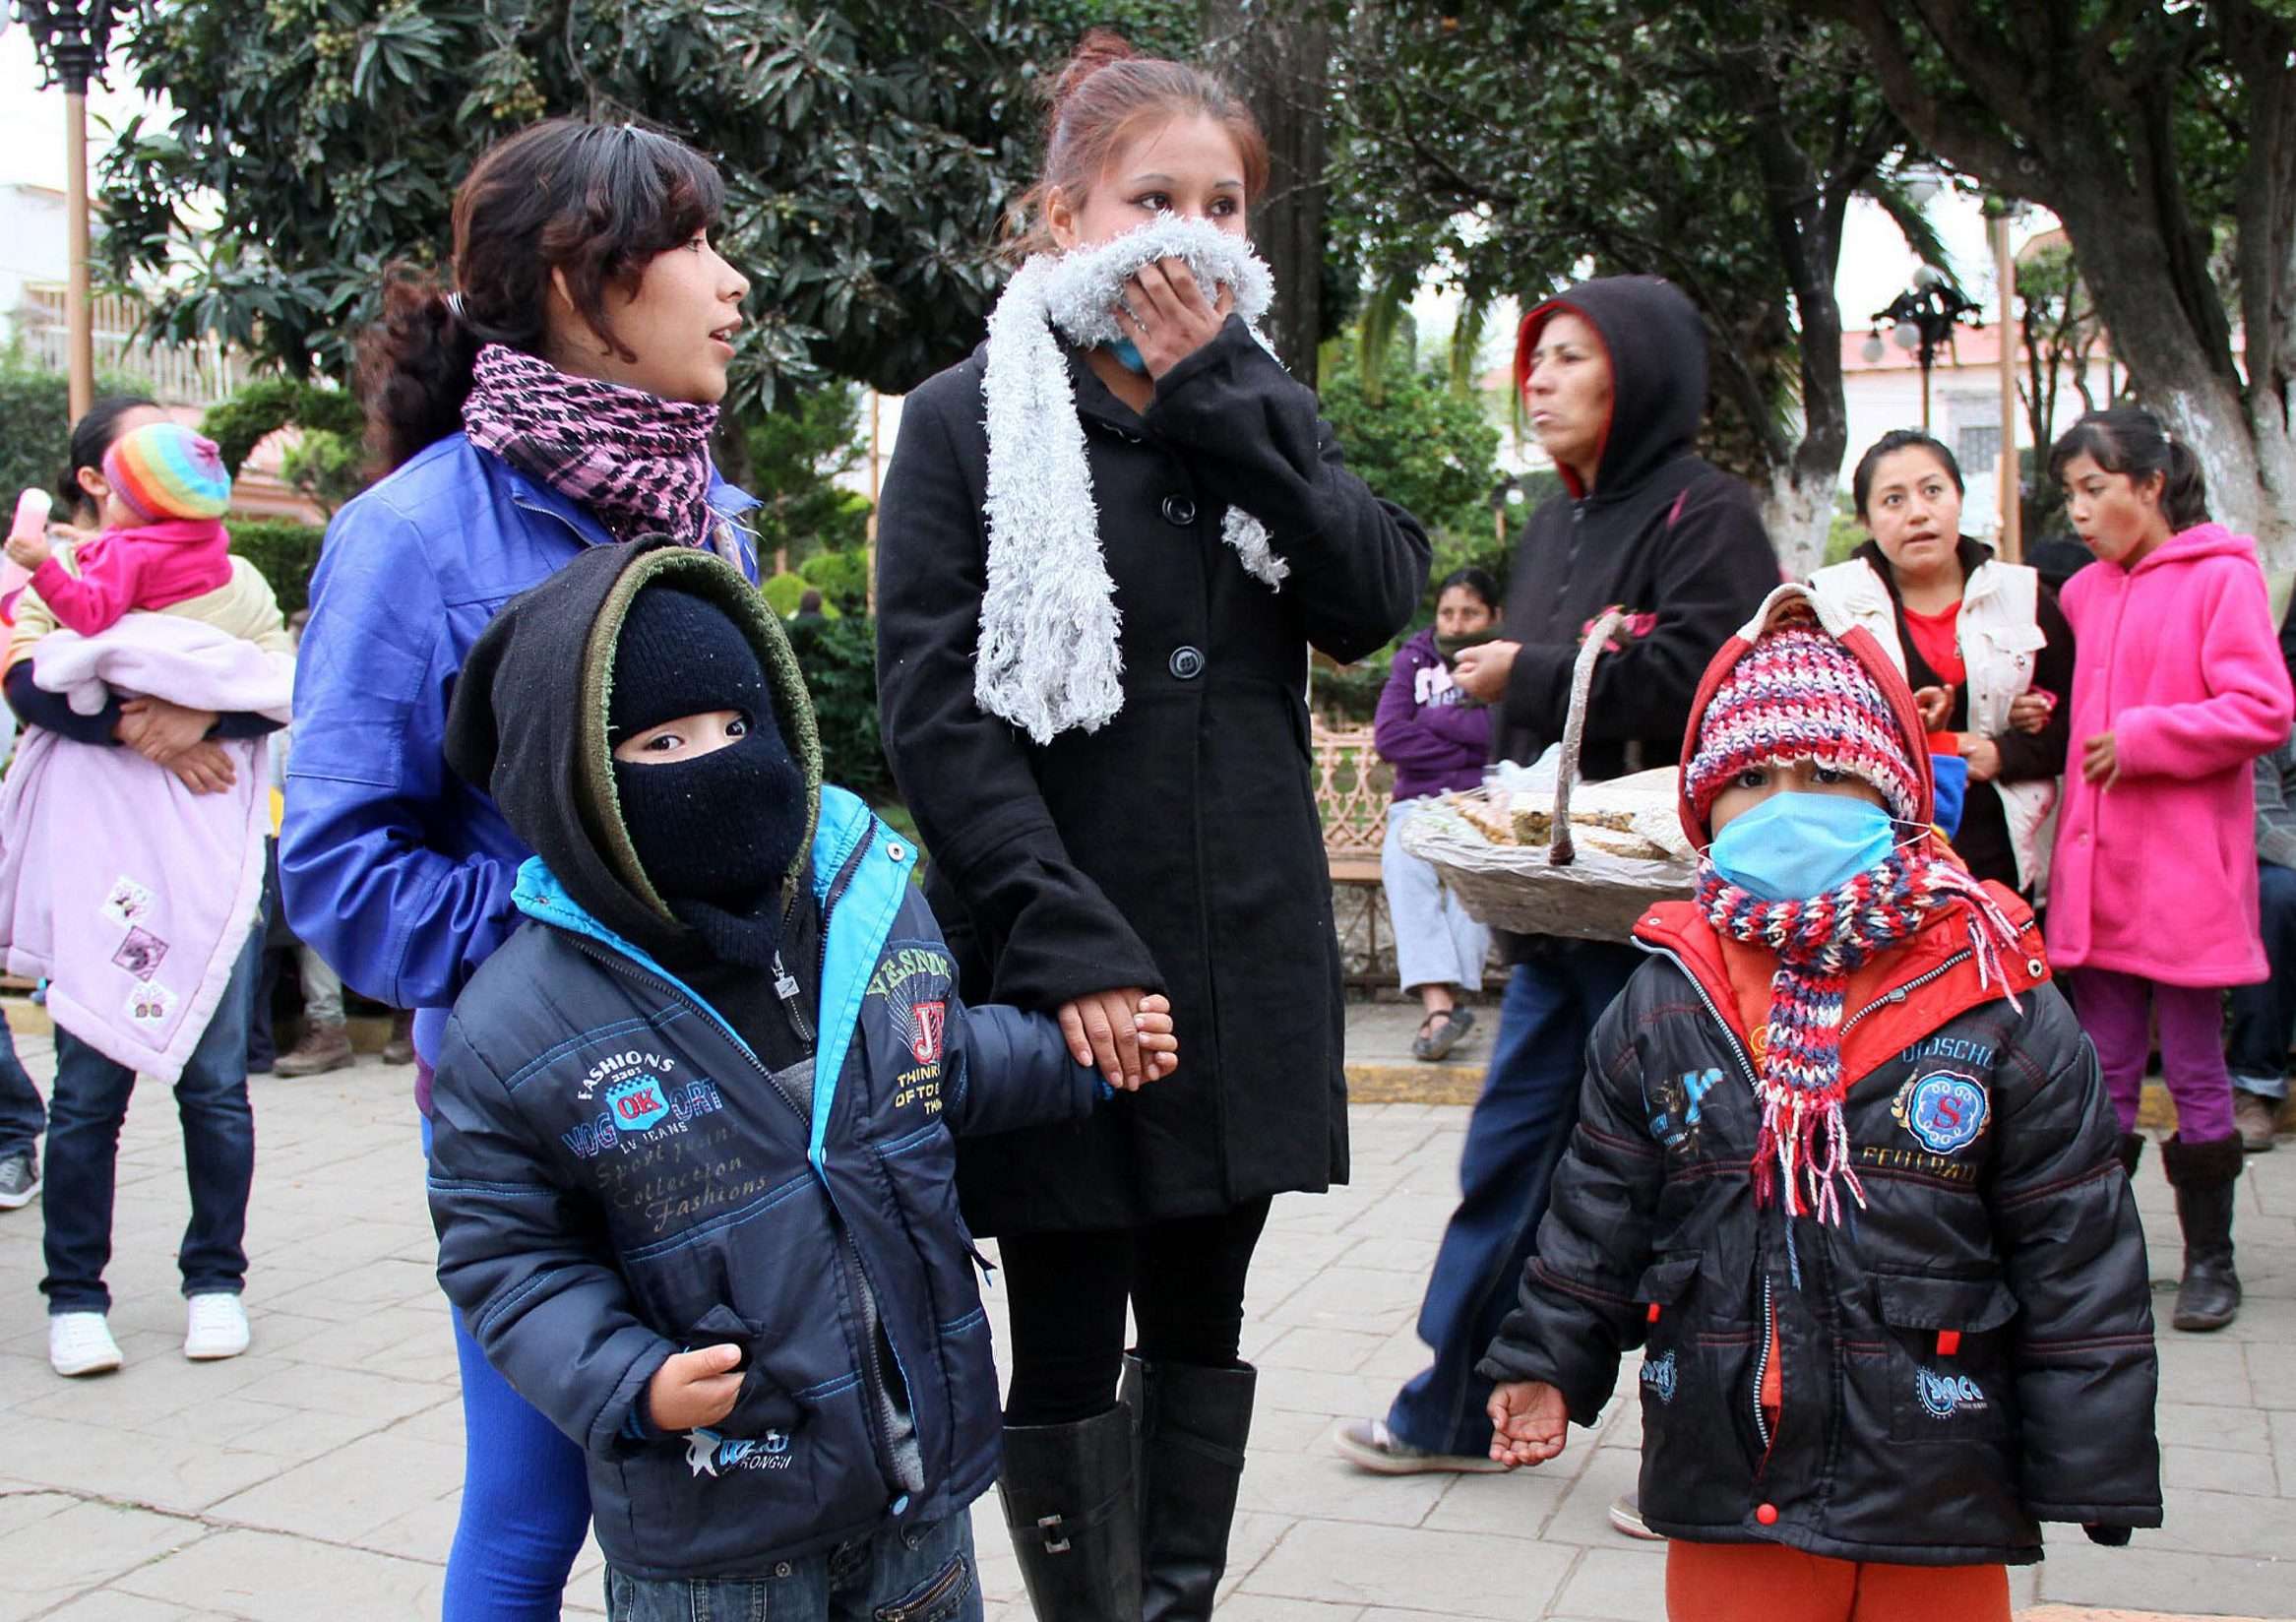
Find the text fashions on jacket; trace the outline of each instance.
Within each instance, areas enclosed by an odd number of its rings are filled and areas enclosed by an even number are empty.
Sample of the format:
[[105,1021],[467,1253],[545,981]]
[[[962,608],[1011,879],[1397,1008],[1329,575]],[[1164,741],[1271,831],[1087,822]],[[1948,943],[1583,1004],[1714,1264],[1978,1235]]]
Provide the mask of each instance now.
[[[343,507],[331,523],[311,591],[312,617],[301,645],[295,697],[296,734],[279,851],[282,900],[297,938],[314,946],[353,988],[395,1007],[416,1009],[415,1045],[432,1058],[446,1009],[472,972],[518,924],[511,899],[517,868],[528,854],[485,796],[447,770],[442,746],[449,699],[465,656],[499,607],[590,547],[613,543],[595,518],[455,434],[436,442]],[[756,560],[737,517],[755,503],[731,486],[713,481],[710,501],[719,516],[718,540],[754,579]]]
[[2048,917],[2051,957],[2060,968],[2097,967],[2176,986],[2215,988],[2262,981],[2267,970],[2259,936],[2252,763],[2288,735],[2293,702],[2253,539],[2207,523],[2180,533],[2131,569],[2099,560],[2069,581],[2062,601],[2079,643],[2069,726],[2077,740],[2112,733],[2121,776],[2101,793],[2078,769],[2069,771],[2057,830]]
[[[1967,795],[1953,846],[1974,875],[2033,894],[2046,879],[2051,823],[2067,759],[2075,655],[2072,627],[2032,568],[1999,562],[1981,543],[1963,537],[1957,551],[1965,585],[1955,632],[1966,678],[1954,684],[1954,709],[1944,729],[1993,738],[2001,755],[2001,775]],[[1810,584],[1871,632],[1914,690],[1945,683],[1915,645],[1888,559],[1870,540],[1846,562],[1816,572]],[[2015,698],[2035,688],[2054,694],[2058,702],[2041,733],[2024,733],[2008,724]]]
[[[1704,407],[1705,331],[1689,302],[1653,278],[1611,278],[1573,288],[1565,305],[1595,327],[1612,362],[1614,403],[1593,491],[1555,495],[1532,513],[1510,565],[1502,637],[1521,644],[1494,720],[1495,757],[1527,765],[1563,736],[1574,662],[1590,622],[1613,606],[1631,616],[1596,665],[1584,727],[1582,772],[1589,781],[1673,764],[1706,663],[1780,581],[1780,571],[1750,487],[1700,459],[1691,448]],[[1519,958],[1526,948],[1523,938],[1502,936]]]
[[[972,669],[987,568],[981,353],[911,394],[880,507],[879,702],[888,756],[933,859],[932,893],[970,996],[1043,1009],[1109,987],[1138,984],[1169,995],[1183,1058],[1177,1074],[1080,1124],[963,1146],[965,1210],[985,1231],[1113,1228],[1222,1211],[1275,1191],[1324,1189],[1347,1170],[1339,968],[1320,824],[1314,802],[1305,690],[1310,646],[1349,660],[1379,648],[1406,621],[1423,588],[1430,552],[1418,526],[1348,473],[1310,394],[1232,319],[1212,341],[1163,375],[1145,417],[1121,405],[1079,358],[1069,364],[1120,627],[1124,706],[1099,731],[1068,730],[1041,747],[975,704]],[[1289,573],[1277,592],[1248,574],[1220,528],[1231,501],[1261,520]]]
[[[1866,1202],[1837,1226],[1756,1207],[1750,1171],[1760,1124],[1742,992],[1750,975],[1687,903],[1653,907],[1637,939],[1657,960],[1643,966],[1593,1032],[1581,1112],[1517,1307],[1482,1367],[1490,1378],[1554,1384],[1578,1424],[1591,1424],[1613,1391],[1621,1351],[1643,1345],[1641,1510],[1654,1530],[1696,1542],[1776,1541],[1826,1557],[1927,1566],[2040,1559],[2040,1521],[2145,1528],[2162,1524],[2153,1414],[2157,1378],[2143,1242],[2093,1054],[2046,971],[2028,910],[1998,886],[1994,897],[2022,928],[2028,957],[2008,959],[2011,986],[1979,980],[1959,902],[1940,911],[1911,943],[1852,975],[1842,1030],[1848,1142]],[[1759,990],[1774,961],[1749,948],[1734,948]],[[1775,1372],[1776,1414],[1763,1410],[1764,1376]]]

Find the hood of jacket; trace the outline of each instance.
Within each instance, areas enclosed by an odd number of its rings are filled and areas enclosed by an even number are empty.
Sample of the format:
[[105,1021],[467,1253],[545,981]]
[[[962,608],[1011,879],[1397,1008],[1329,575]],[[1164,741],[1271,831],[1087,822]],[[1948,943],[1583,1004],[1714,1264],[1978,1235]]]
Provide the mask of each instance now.
[[1520,326],[1515,360],[1515,381],[1519,392],[1527,384],[1530,358],[1542,330],[1558,313],[1573,312],[1588,322],[1600,337],[1610,362],[1613,397],[1592,492],[1581,489],[1569,468],[1558,468],[1573,496],[1599,500],[1631,489],[1663,465],[1690,453],[1704,412],[1707,388],[1707,337],[1703,321],[1689,299],[1671,283],[1652,275],[1603,278],[1582,282],[1529,311]]
[[[2253,537],[2233,531],[2223,525],[2210,521],[2178,532],[2151,553],[2123,572],[2133,575],[2213,557],[2238,557],[2257,564],[2262,569],[2258,544]],[[2124,566],[2100,561],[2094,567],[2112,569]]]
[[[1934,817],[1934,778],[1923,725],[1910,688],[1873,633],[1849,619],[1843,607],[1799,584],[1786,584],[1770,593],[1753,618],[1717,652],[1703,677],[1692,705],[1679,762],[1686,768],[1696,753],[1704,717],[1723,681],[1766,631],[1784,615],[1806,605],[1823,629],[1851,653],[1883,692],[1919,783],[1918,822],[1927,823]],[[1703,849],[1711,842],[1711,833],[1683,790],[1678,799],[1681,824],[1694,848]]]
[[447,722],[445,752],[454,771],[491,796],[516,835],[540,857],[571,900],[608,930],[667,963],[708,955],[647,881],[619,808],[608,739],[608,707],[616,646],[633,597],[651,583],[670,584],[715,602],[747,634],[771,684],[777,723],[807,785],[806,831],[789,877],[789,895],[803,875],[821,807],[821,754],[810,697],[780,625],[740,573],[711,553],[658,539],[590,549],[505,606],[473,647],[457,683]]

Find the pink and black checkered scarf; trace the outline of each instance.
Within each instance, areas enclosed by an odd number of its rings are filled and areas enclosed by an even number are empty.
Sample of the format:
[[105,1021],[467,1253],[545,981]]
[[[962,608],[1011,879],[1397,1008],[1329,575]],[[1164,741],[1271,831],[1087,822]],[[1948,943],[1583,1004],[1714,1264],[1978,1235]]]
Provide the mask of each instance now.
[[707,501],[711,469],[709,439],[718,419],[719,407],[670,401],[640,390],[564,373],[538,357],[495,343],[483,345],[474,366],[474,386],[462,410],[469,441],[590,511],[617,540],[663,533],[683,544],[700,544],[710,536],[714,516]]
[[1839,1224],[1842,1189],[1863,1206],[1843,1117],[1844,1082],[1840,1046],[1849,974],[1875,958],[1913,940],[1934,910],[1958,903],[1966,907],[1968,935],[1982,983],[2009,979],[2002,954],[2017,947],[2017,928],[1954,856],[1925,841],[1893,850],[1887,859],[1829,894],[1801,900],[1768,902],[1721,877],[1708,856],[1700,863],[1695,897],[1699,911],[1720,935],[1772,952],[1777,959],[1764,1063],[1756,1088],[1763,1119],[1752,1170],[1758,1206],[1775,1202],[1781,1183],[1788,1211]]

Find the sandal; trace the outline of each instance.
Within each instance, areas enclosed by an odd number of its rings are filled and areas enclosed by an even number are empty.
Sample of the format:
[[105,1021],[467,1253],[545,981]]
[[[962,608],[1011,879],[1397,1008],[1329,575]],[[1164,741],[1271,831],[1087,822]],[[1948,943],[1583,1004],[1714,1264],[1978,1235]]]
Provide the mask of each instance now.
[[1414,1038],[1411,1049],[1414,1059],[1424,1062],[1436,1062],[1444,1059],[1472,1029],[1475,1019],[1471,1011],[1457,1006],[1445,1013],[1428,1015]]

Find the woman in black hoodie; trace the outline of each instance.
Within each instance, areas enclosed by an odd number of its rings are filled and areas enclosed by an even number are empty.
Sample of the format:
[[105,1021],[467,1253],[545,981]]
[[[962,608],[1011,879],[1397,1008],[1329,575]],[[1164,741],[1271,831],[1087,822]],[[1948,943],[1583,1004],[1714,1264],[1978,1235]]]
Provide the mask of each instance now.
[[[1494,756],[1528,764],[1562,737],[1573,664],[1587,627],[1610,607],[1629,616],[1595,670],[1580,764],[1589,781],[1675,762],[1700,677],[1715,651],[1752,616],[1782,576],[1748,485],[1702,461],[1692,448],[1706,395],[1706,329],[1687,297],[1658,277],[1616,277],[1584,281],[1528,313],[1519,339],[1515,372],[1534,428],[1568,488],[1533,513],[1513,561],[1502,639],[1461,654],[1453,675],[1464,690],[1494,707]],[[1641,961],[1633,947],[1556,937],[1501,935],[1512,967],[1485,1085],[1471,1119],[1461,1166],[1462,1199],[1446,1231],[1418,1322],[1435,1361],[1400,1390],[1387,1416],[1344,1426],[1337,1446],[1358,1466],[1382,1473],[1489,1469],[1488,1382],[1473,1372],[1512,1303],[1576,1108],[1585,1043],[1595,1022]]]

